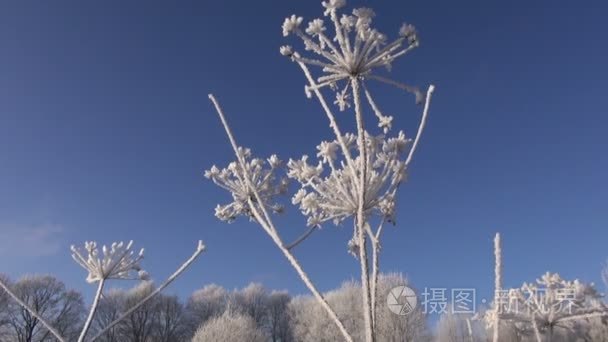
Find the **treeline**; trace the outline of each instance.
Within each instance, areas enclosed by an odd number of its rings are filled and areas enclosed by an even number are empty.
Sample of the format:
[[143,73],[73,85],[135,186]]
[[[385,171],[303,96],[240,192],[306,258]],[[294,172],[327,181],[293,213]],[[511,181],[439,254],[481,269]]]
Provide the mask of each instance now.
[[[271,291],[258,284],[253,283],[241,289],[229,290],[217,285],[208,285],[196,291],[184,301],[176,296],[161,294],[137,310],[126,319],[97,340],[101,342],[122,342],[241,341],[255,342],[260,341],[286,342],[299,341],[339,341],[342,337],[316,301],[309,296],[292,296],[285,291]],[[20,298],[34,308],[70,341],[76,340],[86,314],[83,296],[79,293],[69,289],[59,280],[51,276],[36,276],[25,277],[13,282],[4,277]],[[425,317],[421,310],[407,316],[398,316],[388,310],[384,299],[391,288],[408,283],[400,274],[388,274],[380,277],[379,291],[378,330],[379,341],[422,341],[430,339]],[[23,342],[55,341],[39,322],[4,293],[0,291],[0,341]],[[107,292],[101,300],[89,337],[114,320],[154,289],[151,282],[143,282],[131,289],[114,289]],[[361,310],[360,286],[355,282],[346,282],[340,288],[324,294],[349,331],[353,331],[355,340],[362,340],[363,316]]]

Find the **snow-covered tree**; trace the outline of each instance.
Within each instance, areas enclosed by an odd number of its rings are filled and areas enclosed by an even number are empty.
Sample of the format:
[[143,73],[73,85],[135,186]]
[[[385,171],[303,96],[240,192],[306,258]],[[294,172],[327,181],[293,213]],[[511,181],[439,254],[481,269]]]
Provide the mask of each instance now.
[[200,325],[212,318],[222,315],[226,309],[229,297],[229,293],[221,286],[214,284],[209,284],[193,293],[189,298],[186,304],[186,321],[189,336],[193,336]]
[[[238,145],[216,97],[209,95],[224,126],[237,160],[223,169],[214,166],[204,175],[231,193],[232,202],[216,206],[216,217],[232,223],[238,216],[244,216],[258,223],[287,258],[345,340],[352,341],[353,337],[314,285],[291,251],[327,221],[340,224],[350,221],[353,225],[353,238],[347,243],[349,251],[358,259],[361,270],[361,301],[364,326],[364,341],[374,341],[374,333],[381,234],[384,224],[395,222],[395,205],[397,189],[404,180],[426,122],[433,86],[429,86],[426,94],[417,88],[394,80],[383,74],[381,70],[390,70],[395,60],[411,51],[419,45],[418,35],[413,25],[403,24],[396,39],[391,41],[371,25],[375,14],[370,8],[355,8],[351,15],[343,14],[340,18],[338,11],[345,6],[346,0],[322,1],[328,26],[323,19],[313,19],[303,31],[300,27],[304,18],[293,15],[285,19],[282,28],[284,36],[295,35],[302,39],[306,50],[313,56],[303,56],[291,46],[281,46],[280,52],[301,67],[307,80],[306,95],[317,98],[328,118],[335,137],[335,141],[323,141],[318,145],[317,164],[309,164],[307,156],[287,162],[287,176],[300,183],[301,189],[293,196],[292,201],[308,219],[308,230],[292,243],[284,243],[273,221],[271,213],[284,211],[275,198],[286,191],[286,179],[279,175],[282,164],[275,154],[266,160],[253,157],[251,150]],[[384,113],[374,99],[370,86],[375,82],[390,85],[415,95],[416,102],[425,104],[415,139],[406,138],[404,132],[388,135],[393,126],[393,116]],[[357,134],[343,134],[323,93],[328,88],[336,97],[334,103],[340,111],[352,110],[357,127]],[[363,102],[367,104],[377,120],[377,126],[383,134],[375,134],[364,125]],[[308,67],[320,67],[321,74],[314,78]],[[378,220],[378,228],[372,229],[371,224]],[[366,254],[371,244],[371,258]]]
[[230,342],[244,341],[251,342],[266,342],[268,338],[256,325],[252,318],[241,314],[226,311],[223,315],[211,319],[204,323],[197,331],[191,342],[225,341]]
[[261,327],[265,325],[268,314],[269,301],[269,296],[267,291],[264,286],[258,283],[251,283],[240,291],[236,291],[233,295],[233,301],[231,309],[239,312],[253,319],[257,327]]
[[452,310],[449,310],[442,314],[439,320],[436,330],[436,336],[435,341],[440,342],[469,342],[480,341],[483,337],[476,331],[474,331],[472,319],[472,315],[454,314]]
[[[410,285],[401,274],[379,275],[378,291],[380,299],[377,312],[377,324],[374,338],[379,341],[394,342],[417,341],[428,341],[430,335],[427,329],[425,316],[420,307],[408,315],[403,316],[397,315],[390,311],[386,302],[386,297],[391,289],[397,286],[406,286]],[[294,341],[333,341],[342,339],[340,333],[332,328],[332,322],[327,319],[327,314],[308,296],[301,296],[293,299],[289,305]],[[361,341],[365,339],[364,321],[361,303],[361,285],[353,280],[345,283],[339,288],[326,293],[325,296],[330,304],[346,327],[355,341]]]

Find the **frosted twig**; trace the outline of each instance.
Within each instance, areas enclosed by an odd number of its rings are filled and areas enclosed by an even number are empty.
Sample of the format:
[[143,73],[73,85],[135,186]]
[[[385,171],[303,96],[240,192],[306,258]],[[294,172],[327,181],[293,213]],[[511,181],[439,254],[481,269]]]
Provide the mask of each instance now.
[[435,87],[434,85],[430,85],[427,91],[425,102],[425,104],[422,115],[421,120],[419,124],[416,136],[412,145],[405,163],[406,169],[409,165],[415,152],[421,136],[424,130],[429,109],[432,95],[434,91]]
[[496,233],[494,240],[495,269],[495,298],[494,302],[495,318],[493,333],[493,342],[498,342],[499,332],[500,316],[499,301],[499,295],[502,288],[502,267],[501,242],[500,233]]

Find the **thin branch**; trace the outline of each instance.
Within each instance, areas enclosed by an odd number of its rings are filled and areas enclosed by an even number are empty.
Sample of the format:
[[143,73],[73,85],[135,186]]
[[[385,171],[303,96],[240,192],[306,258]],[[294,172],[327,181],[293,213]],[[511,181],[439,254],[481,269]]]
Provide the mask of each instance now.
[[427,91],[424,108],[422,116],[415,139],[409,153],[405,163],[406,167],[410,164],[411,160],[419,142],[421,136],[425,127],[427,117],[430,105],[432,95],[435,89],[434,85],[430,85]]
[[0,287],[10,296],[22,307],[26,310],[34,317],[42,323],[49,332],[54,335],[57,340],[61,342],[66,342],[66,341],[57,330],[40,315],[33,309],[19,298],[0,278]]
[[202,241],[199,240],[197,248],[190,258],[188,259],[171,275],[158,287],[139,302],[109,324],[95,335],[90,341],[90,342],[94,341],[103,335],[107,331],[127,317],[147,302],[158,294],[164,289],[172,283],[181,273],[187,269],[206,248]]
[[314,226],[312,227],[311,227],[304,233],[293,242],[284,247],[290,250],[292,249],[309,237],[314,231],[318,229],[318,228]]

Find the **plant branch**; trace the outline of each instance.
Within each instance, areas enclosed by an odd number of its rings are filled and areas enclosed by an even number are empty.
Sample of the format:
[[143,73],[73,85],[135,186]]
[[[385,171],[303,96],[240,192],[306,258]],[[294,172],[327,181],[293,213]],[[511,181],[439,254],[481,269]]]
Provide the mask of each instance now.
[[415,152],[421,136],[424,130],[429,109],[432,95],[435,89],[434,85],[430,85],[427,91],[424,108],[422,116],[415,139],[410,150],[407,158],[405,163],[406,167],[409,165],[413,157],[414,152]]

